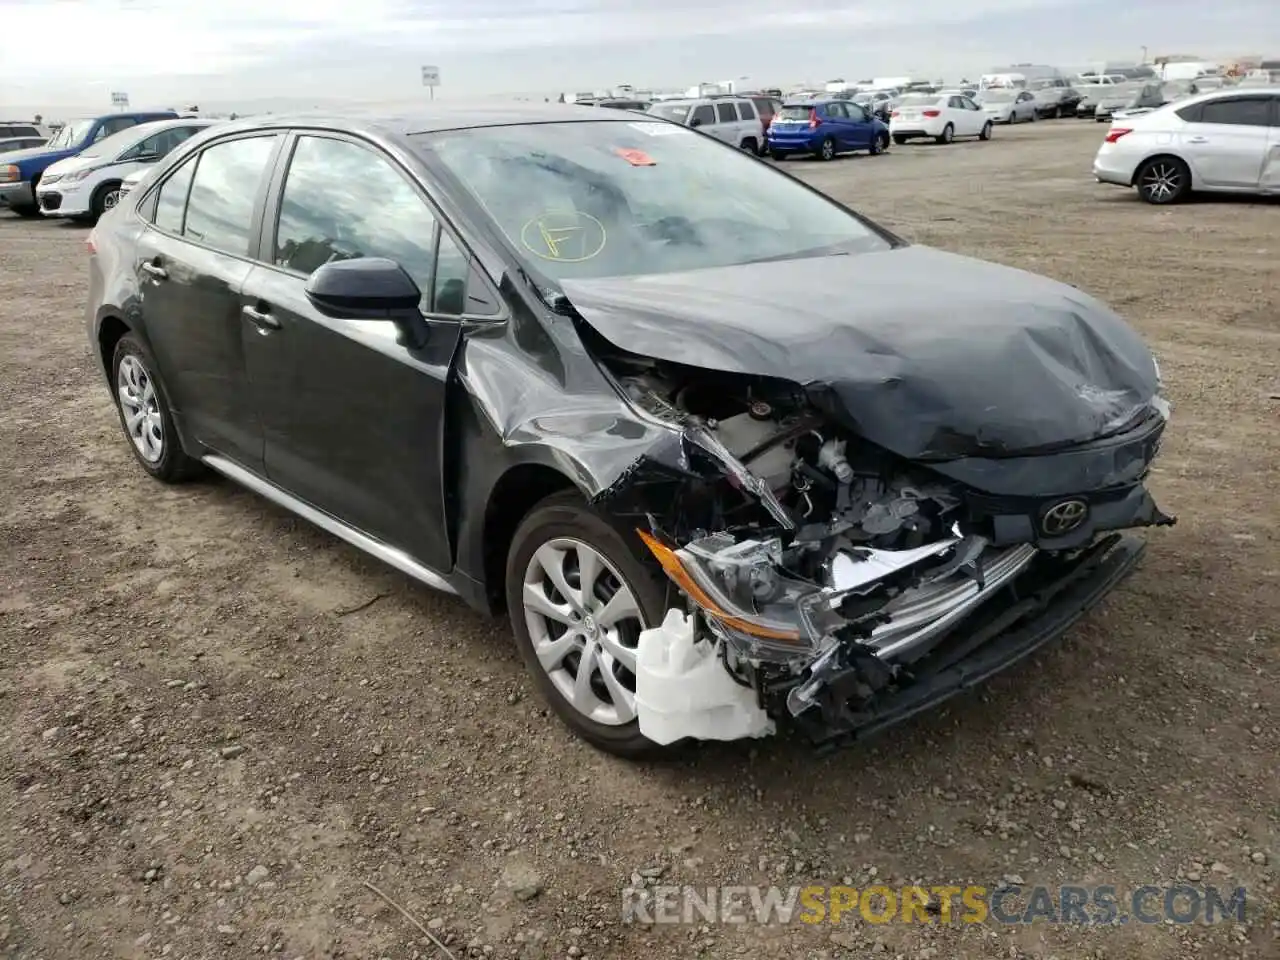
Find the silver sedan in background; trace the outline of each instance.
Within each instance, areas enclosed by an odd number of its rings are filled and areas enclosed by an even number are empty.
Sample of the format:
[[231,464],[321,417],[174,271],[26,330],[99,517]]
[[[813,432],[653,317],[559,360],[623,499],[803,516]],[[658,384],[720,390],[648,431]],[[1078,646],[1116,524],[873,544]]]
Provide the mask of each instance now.
[[980,92],[978,103],[989,119],[996,123],[1015,123],[1023,121],[1036,121],[1040,112],[1034,94],[1026,90],[1016,89],[991,89]]

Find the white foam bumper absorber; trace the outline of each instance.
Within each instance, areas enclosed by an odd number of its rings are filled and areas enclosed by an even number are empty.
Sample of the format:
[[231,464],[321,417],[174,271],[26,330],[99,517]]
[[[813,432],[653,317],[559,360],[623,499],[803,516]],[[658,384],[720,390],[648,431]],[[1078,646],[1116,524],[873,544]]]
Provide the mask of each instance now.
[[636,703],[640,732],[657,744],[668,744],[687,738],[710,740],[731,740],[772,735],[775,731],[774,723],[758,705],[755,692],[735,681],[727,672],[711,642],[695,642],[693,618],[671,608],[661,626],[641,632],[636,677]]

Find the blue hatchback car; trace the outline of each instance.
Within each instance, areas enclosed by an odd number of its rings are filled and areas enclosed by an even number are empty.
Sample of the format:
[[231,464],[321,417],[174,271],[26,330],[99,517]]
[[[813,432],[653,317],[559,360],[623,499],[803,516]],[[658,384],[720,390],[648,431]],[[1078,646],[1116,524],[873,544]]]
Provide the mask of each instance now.
[[890,144],[889,127],[860,104],[849,100],[831,99],[787,103],[774,117],[767,134],[767,143],[770,155],[777,161],[796,153],[811,154],[825,160],[831,160],[840,152],[867,150],[872,156],[885,152]]

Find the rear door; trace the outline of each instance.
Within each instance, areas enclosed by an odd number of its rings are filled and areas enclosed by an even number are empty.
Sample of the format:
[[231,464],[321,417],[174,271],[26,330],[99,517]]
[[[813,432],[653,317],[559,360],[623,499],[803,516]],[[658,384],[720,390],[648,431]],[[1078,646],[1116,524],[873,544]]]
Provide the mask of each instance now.
[[1235,189],[1257,189],[1272,138],[1272,98],[1267,95],[1242,95],[1205,101],[1178,113],[1187,123],[1180,137],[1183,155],[1194,168],[1198,178],[1205,186]]
[[[469,261],[413,177],[377,146],[339,134],[309,130],[296,136],[279,173],[263,231],[260,262],[244,285],[242,337],[252,391],[264,428],[266,474],[271,481],[323,511],[441,571],[451,566],[444,523],[442,453],[446,382],[468,304]],[[333,318],[314,309],[303,291],[306,279],[324,263],[361,256],[384,257],[397,261],[418,284],[430,332],[423,347],[403,343],[390,321]]]
[[164,180],[145,197],[139,209],[150,222],[138,241],[134,268],[138,276],[144,329],[165,377],[170,399],[189,437],[255,471],[262,470],[262,434],[248,387],[242,341],[241,291],[252,268],[250,257],[256,242],[270,167],[282,137],[269,133],[218,140],[166,173]]
[[740,143],[739,130],[739,119],[733,102],[721,100],[713,104],[716,114],[716,121],[709,131],[718,139],[736,146]]

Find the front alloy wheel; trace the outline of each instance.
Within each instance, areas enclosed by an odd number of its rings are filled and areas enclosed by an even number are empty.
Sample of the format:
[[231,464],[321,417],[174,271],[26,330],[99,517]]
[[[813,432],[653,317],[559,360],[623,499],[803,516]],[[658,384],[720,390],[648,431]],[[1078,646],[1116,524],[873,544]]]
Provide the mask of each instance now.
[[592,721],[607,726],[620,726],[636,720],[635,675],[638,641],[643,622],[635,594],[611,562],[596,549],[577,539],[559,537],[542,544],[528,561],[523,582],[524,616],[535,656],[557,691],[573,709]]
[[659,624],[667,607],[668,582],[654,563],[644,561],[645,549],[634,529],[595,510],[575,491],[550,496],[531,510],[516,530],[508,553],[505,576],[506,603],[517,645],[541,695],[566,725],[592,745],[619,756],[638,758],[664,751],[640,732],[635,695],[639,637],[647,626]]

